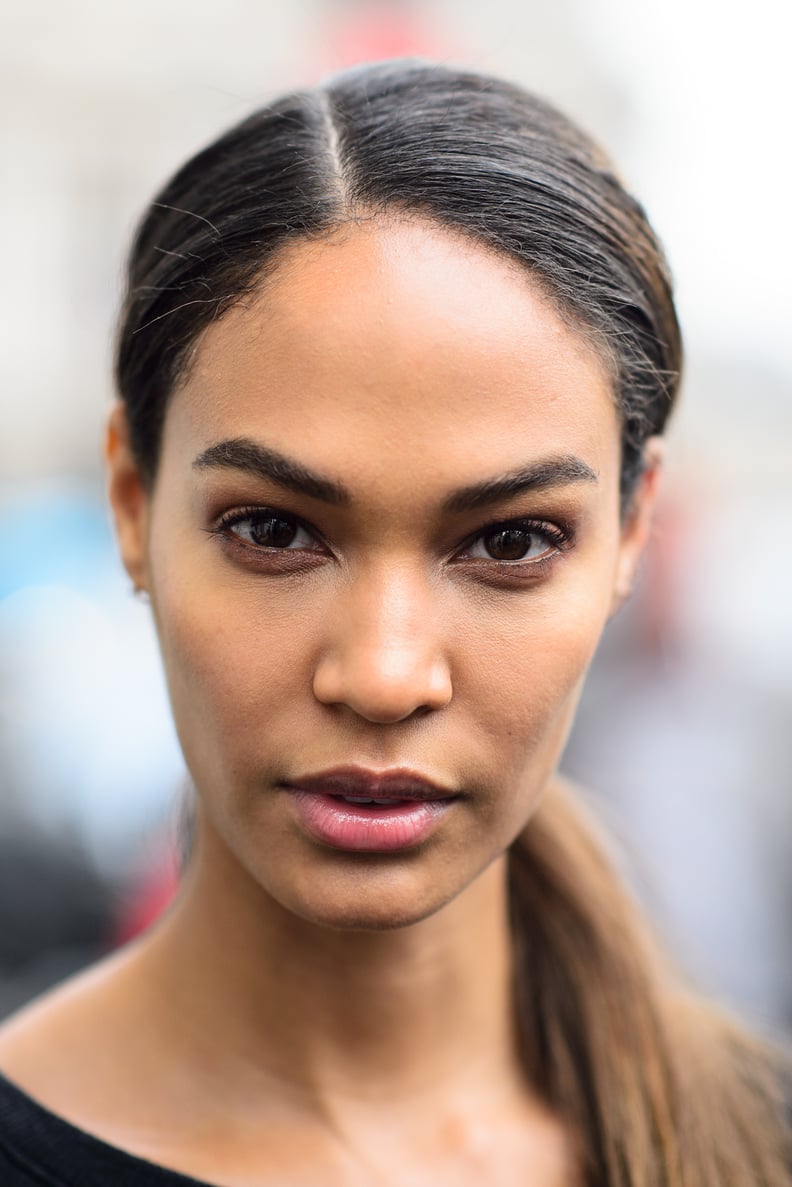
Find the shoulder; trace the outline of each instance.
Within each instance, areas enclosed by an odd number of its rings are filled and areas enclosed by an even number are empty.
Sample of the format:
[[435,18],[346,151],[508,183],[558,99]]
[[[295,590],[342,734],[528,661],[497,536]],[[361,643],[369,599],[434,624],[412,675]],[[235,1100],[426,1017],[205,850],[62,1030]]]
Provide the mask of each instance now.
[[130,1154],[95,1137],[49,1111],[0,1073],[0,1182],[3,1187],[110,1187],[192,1187],[209,1187],[204,1184]]
[[126,1117],[145,1125],[152,1095],[150,1050],[157,1038],[147,1034],[141,1020],[142,1002],[134,967],[134,953],[124,952],[96,965],[20,1010],[0,1025],[0,1073],[5,1079],[5,1098],[9,1098],[9,1084],[58,1117],[90,1131],[113,1134],[116,1117]]
[[103,1011],[101,1007],[105,987],[112,964],[102,964],[72,978],[23,1007],[0,1025],[0,1069],[10,1080],[27,1088],[35,1095],[58,1095],[58,1086],[66,1069],[86,1068],[86,1060],[90,1071],[91,1051],[96,1049],[101,1036]]
[[142,1026],[141,1011],[145,1009],[133,951],[125,951],[89,969],[19,1011],[0,1026],[0,1184],[4,1187],[140,1187],[195,1187],[197,1181],[160,1166],[156,1153],[163,1123],[161,1091],[171,1091],[150,1053],[157,1040]]

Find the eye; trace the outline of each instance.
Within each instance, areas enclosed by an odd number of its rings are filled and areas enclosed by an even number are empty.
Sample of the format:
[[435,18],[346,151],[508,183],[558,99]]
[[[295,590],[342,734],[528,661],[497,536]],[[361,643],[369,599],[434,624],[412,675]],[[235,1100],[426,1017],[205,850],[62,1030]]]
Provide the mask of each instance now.
[[223,517],[216,530],[255,548],[285,551],[315,551],[318,545],[315,536],[297,520],[285,514],[266,509],[243,509],[231,513]]
[[499,562],[529,562],[540,561],[560,551],[568,541],[568,535],[555,525],[530,522],[513,522],[491,526],[474,538],[462,554],[467,558],[491,560]]

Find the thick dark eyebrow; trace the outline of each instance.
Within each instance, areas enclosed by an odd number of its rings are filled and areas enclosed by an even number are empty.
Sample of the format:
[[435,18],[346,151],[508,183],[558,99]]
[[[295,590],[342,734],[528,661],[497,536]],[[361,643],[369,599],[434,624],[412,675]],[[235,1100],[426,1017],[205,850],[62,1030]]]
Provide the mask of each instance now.
[[[288,489],[333,505],[348,506],[352,501],[348,490],[341,484],[320,475],[282,453],[247,438],[222,440],[210,446],[197,456],[193,463],[193,469],[214,468],[238,470],[276,483]],[[446,498],[442,509],[447,513],[460,513],[481,508],[522,493],[580,482],[597,482],[597,475],[589,465],[575,455],[560,455],[540,460],[501,476],[457,489]]]
[[306,467],[283,454],[246,438],[237,438],[221,441],[205,449],[193,462],[193,468],[218,468],[239,470],[272,481],[285,488],[334,505],[347,506],[350,501],[349,493],[342,485],[315,473]]
[[445,512],[460,513],[481,508],[528,491],[534,491],[581,482],[596,483],[599,477],[586,462],[574,455],[559,455],[534,462],[527,466],[498,477],[461,488],[449,495],[444,504]]

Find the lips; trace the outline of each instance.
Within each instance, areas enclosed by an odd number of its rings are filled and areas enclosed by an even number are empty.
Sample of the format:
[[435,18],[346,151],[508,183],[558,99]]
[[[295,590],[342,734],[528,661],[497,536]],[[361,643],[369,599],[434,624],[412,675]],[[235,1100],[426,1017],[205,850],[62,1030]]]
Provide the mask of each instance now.
[[459,797],[454,791],[414,772],[403,769],[372,771],[352,766],[335,768],[299,777],[283,786],[291,795],[299,824],[315,839],[333,848],[361,852],[392,852],[410,848],[424,842]]
[[310,775],[297,777],[290,785],[306,791],[320,792],[332,796],[389,801],[398,800],[411,800],[420,802],[453,798],[455,793],[425,777],[405,769],[396,769],[384,771],[371,771],[356,767],[349,766],[335,768]]

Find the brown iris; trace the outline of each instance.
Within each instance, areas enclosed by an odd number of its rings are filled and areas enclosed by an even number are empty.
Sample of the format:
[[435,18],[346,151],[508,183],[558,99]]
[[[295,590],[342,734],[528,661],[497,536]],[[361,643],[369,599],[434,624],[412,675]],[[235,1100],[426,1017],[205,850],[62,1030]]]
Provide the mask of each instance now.
[[487,534],[483,539],[487,550],[495,560],[516,560],[523,559],[534,541],[534,533],[520,528],[501,528]]
[[297,534],[298,528],[294,522],[276,517],[269,517],[265,518],[251,518],[250,535],[255,544],[266,547],[284,548],[292,544]]

